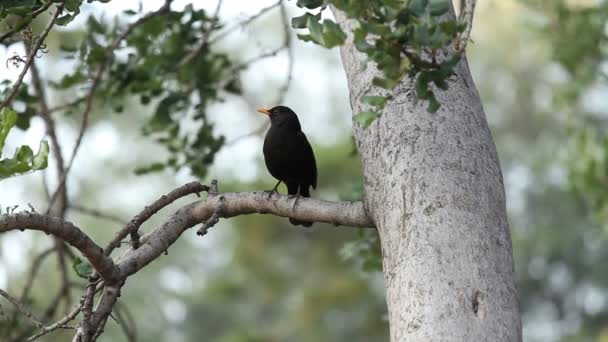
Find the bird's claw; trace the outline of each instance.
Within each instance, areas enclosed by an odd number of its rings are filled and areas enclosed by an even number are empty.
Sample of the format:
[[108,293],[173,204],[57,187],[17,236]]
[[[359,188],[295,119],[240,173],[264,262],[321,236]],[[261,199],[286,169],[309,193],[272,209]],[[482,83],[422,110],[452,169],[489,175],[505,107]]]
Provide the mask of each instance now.
[[270,190],[264,190],[263,193],[266,194],[266,193],[268,194],[267,198],[270,199],[274,193],[276,193],[278,192],[274,189]]
[[290,195],[287,197],[292,198],[296,197],[295,198],[295,199],[291,207],[292,212],[294,210],[298,200],[300,197],[300,195],[298,194],[296,195]]

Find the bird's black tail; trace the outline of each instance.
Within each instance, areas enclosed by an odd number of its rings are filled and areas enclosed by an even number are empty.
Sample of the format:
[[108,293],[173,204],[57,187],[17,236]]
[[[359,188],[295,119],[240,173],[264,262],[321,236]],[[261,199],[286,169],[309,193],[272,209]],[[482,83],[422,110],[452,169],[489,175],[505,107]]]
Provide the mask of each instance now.
[[[300,196],[305,197],[310,197],[309,185],[303,185],[289,186],[289,183],[288,186],[288,194],[291,195],[297,195],[298,193],[298,187],[300,191]],[[298,219],[289,218],[290,223],[296,226],[300,225],[305,227],[309,227],[312,226],[313,222],[304,221],[296,220]]]

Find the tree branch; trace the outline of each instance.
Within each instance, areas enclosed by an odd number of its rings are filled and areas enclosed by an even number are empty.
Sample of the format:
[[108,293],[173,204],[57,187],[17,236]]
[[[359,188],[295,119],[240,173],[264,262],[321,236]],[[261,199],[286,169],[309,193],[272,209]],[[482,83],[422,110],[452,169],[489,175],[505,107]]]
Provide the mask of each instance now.
[[103,253],[103,249],[89,238],[86,234],[73,224],[56,217],[52,217],[30,212],[22,212],[0,216],[0,233],[15,230],[38,230],[55,236],[61,239],[77,249],[86,257],[95,269],[106,282],[111,283],[117,281],[119,276],[118,269],[112,260]]
[[[320,222],[357,227],[376,227],[366,213],[362,202],[333,202],[310,198],[297,198],[262,191],[218,193],[217,182],[213,181],[210,187],[197,182],[191,182],[163,196],[134,217],[116,236],[104,251],[76,226],[59,218],[28,212],[15,213],[0,216],[0,233],[17,229],[39,230],[60,238],[80,251],[94,267],[95,271],[90,277],[86,293],[77,308],[56,324],[43,328],[42,323],[35,325],[43,331],[34,337],[63,326],[82,310],[83,318],[77,329],[75,341],[93,341],[103,330],[117,300],[126,279],[163,254],[181,235],[187,229],[197,224],[206,222],[201,231],[205,231],[221,218],[228,218],[240,215],[259,213],[293,218],[305,221]],[[137,231],[138,227],[161,209],[181,197],[206,190],[210,194],[206,199],[188,204],[180,208],[162,224],[136,241],[140,245],[133,244],[116,263],[107,255],[127,236]],[[97,289],[102,289],[102,294],[93,310],[94,298]],[[102,283],[97,274],[104,280]]]
[[180,187],[163,196],[149,206],[146,206],[143,211],[137,215],[123,228],[119,231],[105,249],[105,254],[109,256],[115,248],[119,247],[122,240],[130,234],[132,237],[132,244],[135,249],[137,249],[139,244],[139,236],[137,235],[137,231],[141,225],[157,212],[171,203],[180,198],[194,193],[198,193],[209,190],[209,187],[198,182],[191,182]]
[[162,254],[174,243],[185,230],[199,223],[209,220],[218,207],[222,205],[222,217],[227,218],[242,215],[258,213],[294,218],[302,221],[319,222],[363,228],[372,228],[376,226],[364,211],[363,202],[333,202],[311,198],[299,198],[296,206],[292,209],[295,198],[287,196],[275,194],[269,197],[267,192],[258,191],[254,192],[230,192],[186,205],[179,209],[162,224],[151,232],[141,237],[141,246],[137,249],[129,249],[117,262],[122,278],[135,273]]
[[465,30],[461,34],[456,44],[455,50],[458,54],[464,51],[469,41],[473,23],[473,19],[476,2],[476,0],[461,0],[461,12],[459,15],[459,21],[463,21],[466,25]]

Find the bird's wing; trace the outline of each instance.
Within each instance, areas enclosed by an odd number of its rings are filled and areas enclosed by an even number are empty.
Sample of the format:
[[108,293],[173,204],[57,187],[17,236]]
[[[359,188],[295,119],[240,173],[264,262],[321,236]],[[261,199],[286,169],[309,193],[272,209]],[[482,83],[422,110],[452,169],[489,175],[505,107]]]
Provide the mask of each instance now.
[[304,165],[306,165],[309,169],[304,171],[308,174],[312,174],[311,184],[316,190],[317,180],[317,169],[316,162],[313,150],[304,133],[301,130],[298,134],[298,138],[303,142],[304,149],[302,157],[304,161]]

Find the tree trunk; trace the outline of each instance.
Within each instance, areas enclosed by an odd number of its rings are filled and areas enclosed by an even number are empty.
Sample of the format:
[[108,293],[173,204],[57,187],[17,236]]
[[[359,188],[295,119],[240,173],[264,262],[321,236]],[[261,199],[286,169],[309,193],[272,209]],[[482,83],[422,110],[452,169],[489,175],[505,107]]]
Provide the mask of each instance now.
[[[383,265],[389,316],[391,341],[521,341],[521,325],[514,279],[511,242],[506,213],[504,187],[497,154],[477,91],[471,77],[467,62],[463,58],[449,84],[449,91],[436,91],[441,107],[435,114],[428,113],[424,102],[415,103],[415,90],[413,80],[407,78],[391,93],[394,99],[388,103],[382,116],[365,129],[355,123],[354,134],[364,172],[364,205],[380,233],[383,257]],[[371,85],[372,78],[378,72],[371,66],[364,70],[359,66],[367,58],[347,43],[340,50],[349,85],[351,106],[354,113],[365,110],[359,100],[362,95],[381,95],[383,91]],[[349,33],[352,29],[342,13],[334,11],[340,25]]]

